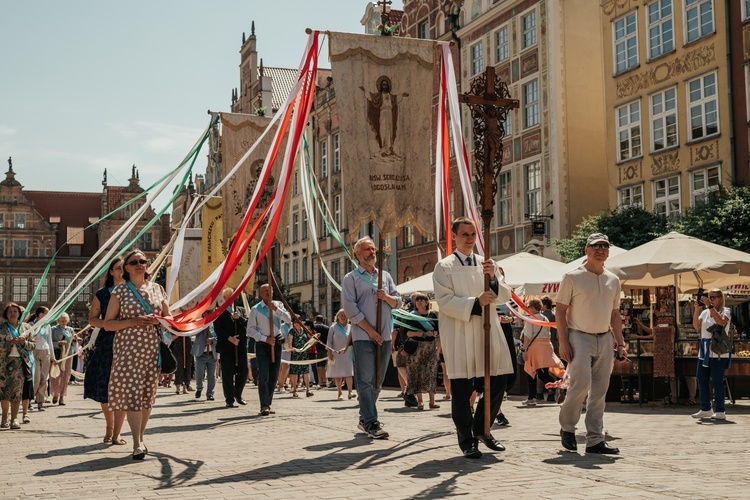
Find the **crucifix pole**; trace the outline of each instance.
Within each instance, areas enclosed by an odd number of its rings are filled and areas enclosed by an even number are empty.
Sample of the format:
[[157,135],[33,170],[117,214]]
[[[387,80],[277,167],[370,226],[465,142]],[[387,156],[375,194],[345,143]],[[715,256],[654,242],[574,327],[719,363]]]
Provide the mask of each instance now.
[[[505,134],[504,125],[508,112],[519,107],[519,101],[511,99],[506,83],[496,80],[494,67],[488,66],[484,72],[472,81],[470,92],[459,96],[459,102],[467,104],[472,111],[475,169],[475,177],[478,186],[482,217],[485,258],[489,258],[490,227],[494,213],[494,203],[497,190],[497,178],[502,167],[502,139]],[[490,390],[491,346],[490,304],[483,307],[484,355],[484,435],[489,438],[492,421],[490,417],[491,395]],[[490,290],[490,275],[484,275],[484,291]]]

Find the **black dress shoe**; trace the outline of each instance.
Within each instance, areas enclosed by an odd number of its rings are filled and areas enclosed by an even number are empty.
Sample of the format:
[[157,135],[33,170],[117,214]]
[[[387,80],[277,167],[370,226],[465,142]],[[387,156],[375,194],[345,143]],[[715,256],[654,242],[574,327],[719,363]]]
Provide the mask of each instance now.
[[241,405],[247,405],[248,403],[244,400],[240,398],[236,398],[236,402]]
[[260,414],[264,416],[266,416],[270,414],[270,408],[262,408]]
[[506,448],[498,441],[490,435],[488,436],[477,436],[477,439],[490,449],[496,451],[505,451]]
[[496,419],[496,421],[497,425],[502,426],[508,426],[509,422],[507,418],[505,417],[503,413],[499,413]]
[[232,403],[227,403],[226,406],[228,408],[236,408],[236,406]]
[[205,398],[209,401],[213,401],[214,400],[214,396],[212,395],[207,395],[207,398]]
[[200,398],[202,390],[201,392],[201,390],[197,390],[195,393],[195,398],[198,399]]
[[566,449],[572,451],[577,451],[577,443],[576,438],[574,432],[567,432],[561,429],[560,432],[562,446]]
[[478,449],[476,444],[472,444],[465,450],[463,452],[465,458],[473,459],[477,459],[482,457],[482,454]]
[[609,445],[604,441],[603,441],[593,446],[586,447],[586,453],[603,454],[619,454],[619,449]]

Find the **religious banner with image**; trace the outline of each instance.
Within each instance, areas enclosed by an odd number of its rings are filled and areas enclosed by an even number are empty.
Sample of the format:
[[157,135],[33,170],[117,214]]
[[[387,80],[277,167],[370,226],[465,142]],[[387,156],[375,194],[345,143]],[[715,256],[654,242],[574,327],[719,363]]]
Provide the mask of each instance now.
[[[201,242],[202,246],[201,281],[205,281],[225,259],[232,241],[225,238],[223,208],[222,197],[213,197],[202,207],[202,233]],[[235,289],[239,285],[250,266],[258,244],[253,242],[249,247],[244,257],[234,271],[227,285]],[[252,293],[253,281],[251,279],[244,291]],[[189,290],[183,289],[181,293],[186,294]]]
[[342,170],[348,233],[355,236],[362,225],[374,220],[384,238],[394,237],[401,226],[411,223],[424,235],[432,235],[434,223],[434,183],[430,161],[432,123],[433,68],[436,48],[434,41],[395,37],[330,33],[329,49],[339,114]]
[[[254,191],[266,157],[271,147],[276,128],[268,132],[236,173],[227,182],[222,188],[221,193],[223,204],[223,240],[228,243],[235,237]],[[253,115],[230,113],[221,113],[221,144],[223,176],[227,174],[264,132],[271,122],[270,118]],[[264,189],[262,197],[253,219],[253,223],[269,202],[276,186],[283,161],[284,142],[283,142],[268,182]],[[286,226],[286,216],[281,221],[281,228]]]

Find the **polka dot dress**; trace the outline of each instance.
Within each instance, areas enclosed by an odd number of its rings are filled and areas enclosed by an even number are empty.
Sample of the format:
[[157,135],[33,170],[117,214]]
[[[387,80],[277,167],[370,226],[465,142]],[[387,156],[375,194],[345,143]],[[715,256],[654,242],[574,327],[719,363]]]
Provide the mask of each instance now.
[[[113,411],[139,411],[151,408],[155,402],[158,379],[158,363],[159,339],[155,326],[130,327],[116,332],[113,345],[113,360],[108,391],[109,409]],[[112,295],[118,298],[120,304],[118,320],[124,320],[147,314],[138,300],[133,294],[126,284],[120,284],[113,290]],[[140,289],[141,296],[151,305],[153,311],[160,311],[162,302],[167,298],[164,289],[156,283],[146,282]]]

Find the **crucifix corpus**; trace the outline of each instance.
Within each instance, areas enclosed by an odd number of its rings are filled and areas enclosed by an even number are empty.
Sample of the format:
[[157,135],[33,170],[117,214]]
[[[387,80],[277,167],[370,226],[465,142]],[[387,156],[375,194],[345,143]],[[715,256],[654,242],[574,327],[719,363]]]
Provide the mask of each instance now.
[[[497,179],[502,167],[503,146],[502,139],[505,135],[504,123],[510,110],[519,108],[519,101],[511,99],[506,82],[496,79],[494,67],[489,67],[472,81],[469,93],[459,95],[459,102],[468,105],[472,113],[475,167],[475,178],[477,182],[483,225],[483,238],[485,246],[485,258],[489,255],[490,228],[494,212],[494,202],[498,187]],[[490,304],[483,307],[484,353],[484,435],[489,437],[491,424],[490,415]],[[490,277],[485,274],[485,291],[490,290]]]

